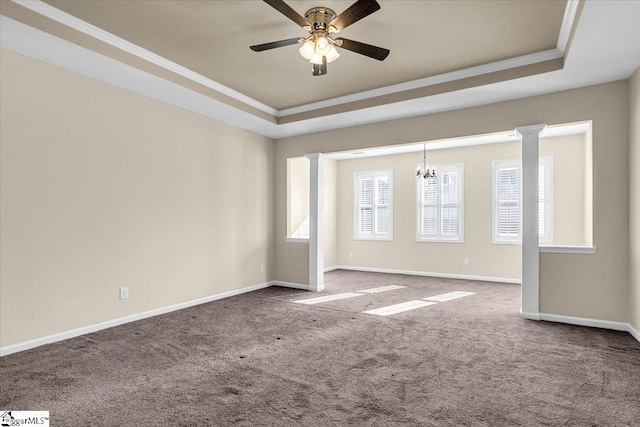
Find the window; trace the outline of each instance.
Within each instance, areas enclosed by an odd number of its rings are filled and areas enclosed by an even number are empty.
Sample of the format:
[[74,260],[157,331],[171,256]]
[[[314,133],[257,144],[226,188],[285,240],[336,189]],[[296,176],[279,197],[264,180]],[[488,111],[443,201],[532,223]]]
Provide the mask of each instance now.
[[416,178],[416,235],[417,241],[438,241],[463,242],[463,199],[464,168],[462,164],[435,166],[437,178]]
[[[507,243],[520,244],[522,239],[521,182],[522,168],[521,160],[502,160],[493,162],[493,243]],[[552,167],[553,161],[552,156],[539,158],[539,235],[540,243],[552,244]]]
[[287,158],[287,241],[308,241],[309,237],[309,220],[310,190],[310,160],[305,157]]
[[354,239],[393,240],[393,177],[391,169],[386,171],[358,172],[354,173]]

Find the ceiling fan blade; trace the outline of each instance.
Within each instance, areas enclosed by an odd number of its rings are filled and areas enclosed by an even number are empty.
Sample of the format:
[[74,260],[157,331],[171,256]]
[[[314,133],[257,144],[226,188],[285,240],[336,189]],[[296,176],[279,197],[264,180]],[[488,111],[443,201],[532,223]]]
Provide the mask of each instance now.
[[388,57],[390,50],[379,47],[360,42],[342,38],[335,38],[336,46],[344,49],[352,51],[356,53],[370,57],[377,60],[382,61]]
[[256,52],[258,52],[276,48],[297,44],[302,40],[305,40],[302,38],[294,38],[290,39],[283,40],[257,45],[250,46],[250,49]]
[[331,22],[330,25],[335,27],[339,31],[343,30],[354,23],[375,12],[380,9],[380,6],[376,0],[358,0]]
[[262,0],[271,6],[297,24],[302,27],[309,26],[309,24],[306,19],[299,14],[282,0]]

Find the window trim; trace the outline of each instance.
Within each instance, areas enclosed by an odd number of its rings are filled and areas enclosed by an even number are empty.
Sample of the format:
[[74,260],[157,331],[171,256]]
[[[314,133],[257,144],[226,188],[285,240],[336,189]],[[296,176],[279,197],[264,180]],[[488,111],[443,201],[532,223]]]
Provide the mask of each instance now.
[[546,171],[545,192],[546,197],[545,210],[545,230],[543,237],[539,237],[539,245],[553,245],[553,207],[554,203],[553,192],[553,173],[554,167],[552,155],[539,157],[539,165],[542,164]]
[[[361,171],[353,173],[353,238],[354,240],[377,241],[393,241],[393,220],[394,216],[393,183],[393,169],[381,169],[383,170]],[[389,229],[388,233],[380,234],[376,234],[375,231],[370,235],[363,235],[359,233],[359,221],[360,217],[359,212],[359,188],[358,184],[359,178],[365,176],[371,176],[375,182],[375,177],[387,176],[389,180],[389,201],[388,205],[389,225]],[[375,230],[376,219],[375,198],[374,194],[374,204],[372,209],[373,213],[373,229]],[[374,183],[374,192],[376,191]]]
[[452,164],[438,165],[432,166],[436,171],[437,178],[441,177],[443,172],[450,170],[457,170],[459,174],[458,215],[458,226],[459,232],[457,237],[453,237],[442,235],[441,212],[442,207],[441,192],[441,180],[437,179],[437,200],[436,211],[438,212],[437,223],[437,235],[433,236],[429,235],[423,235],[421,231],[422,221],[422,185],[424,178],[415,178],[415,207],[414,211],[415,217],[415,236],[416,242],[423,243],[464,243],[464,189],[465,185],[464,172],[464,163],[454,163]]
[[[500,159],[502,160],[492,160],[492,244],[522,245],[522,159]],[[498,237],[498,228],[497,202],[498,186],[497,174],[498,166],[502,168],[517,166],[520,178],[519,211],[520,216],[519,221],[519,232],[517,236],[509,237]],[[541,164],[545,167],[547,174],[547,178],[545,182],[545,192],[548,203],[545,204],[545,234],[546,238],[540,236],[539,245],[553,245],[553,159],[553,155],[539,156],[539,165]]]

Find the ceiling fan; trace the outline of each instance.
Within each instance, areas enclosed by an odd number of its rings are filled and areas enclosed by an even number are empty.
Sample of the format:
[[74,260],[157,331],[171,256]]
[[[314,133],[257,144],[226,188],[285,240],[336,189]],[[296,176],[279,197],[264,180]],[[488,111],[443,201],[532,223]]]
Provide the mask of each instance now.
[[374,0],[358,0],[338,16],[333,10],[326,7],[314,7],[308,10],[304,18],[282,0],[262,0],[268,4],[310,33],[308,37],[299,37],[257,45],[250,46],[251,50],[258,52],[291,45],[302,43],[299,51],[302,56],[311,62],[313,76],[319,76],[327,74],[327,64],[340,57],[336,47],[344,49],[382,61],[389,55],[390,50],[360,42],[340,37],[334,39],[333,35],[380,9],[380,5]]

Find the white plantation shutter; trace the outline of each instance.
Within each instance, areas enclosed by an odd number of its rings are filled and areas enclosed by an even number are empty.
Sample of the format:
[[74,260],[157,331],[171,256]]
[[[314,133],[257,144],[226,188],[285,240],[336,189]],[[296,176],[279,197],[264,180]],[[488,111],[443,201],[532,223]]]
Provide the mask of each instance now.
[[[520,159],[511,161],[494,161],[494,242],[504,242],[521,243],[522,220],[521,211],[521,183],[522,169]],[[538,190],[539,206],[538,210],[539,218],[539,232],[540,242],[551,243],[551,171],[552,157],[544,157],[539,159],[539,186]]]
[[441,234],[449,236],[454,236],[458,235],[458,191],[459,187],[458,172],[454,170],[442,172],[441,176],[442,182],[441,188],[442,200],[441,209],[442,215]]
[[374,172],[359,172],[354,175],[355,188],[354,238],[390,239],[392,235],[392,178],[391,171],[378,171]]
[[358,181],[359,194],[358,199],[359,221],[358,234],[372,234],[373,228],[373,177],[360,177]]
[[497,174],[498,185],[497,210],[498,216],[497,220],[498,228],[498,236],[502,238],[510,238],[519,239],[520,233],[520,220],[521,216],[520,203],[520,194],[521,184],[520,180],[521,172],[521,168],[519,164],[517,165],[509,165],[499,168]]
[[438,208],[438,187],[436,178],[419,178],[422,182],[422,235],[437,236],[438,226],[437,212]]
[[463,167],[463,164],[436,166],[437,178],[417,178],[417,209],[416,214],[417,222],[416,226],[417,234],[417,240],[441,241],[462,241],[462,211]]
[[543,239],[545,232],[545,170],[544,165],[540,164],[538,174],[538,185],[539,187],[538,192],[539,208],[538,206],[539,228],[539,237]]
[[390,200],[389,189],[389,176],[383,176],[381,177],[376,177],[375,181],[376,185],[376,224],[375,230],[376,234],[387,234],[389,231],[389,217],[388,212]]

